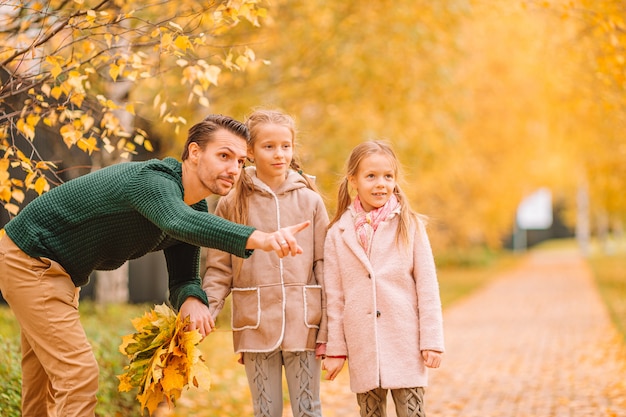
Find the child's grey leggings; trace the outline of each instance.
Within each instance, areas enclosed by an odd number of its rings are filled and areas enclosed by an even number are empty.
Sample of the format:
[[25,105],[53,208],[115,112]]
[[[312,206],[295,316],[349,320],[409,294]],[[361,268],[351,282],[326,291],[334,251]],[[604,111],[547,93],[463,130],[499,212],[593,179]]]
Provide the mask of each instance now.
[[321,417],[320,386],[321,361],[316,359],[314,351],[285,352],[279,349],[272,352],[263,352],[259,353],[245,352],[243,356],[245,368],[252,397],[255,417],[281,417],[283,413],[282,378],[282,370],[284,366],[293,416],[298,417]]
[[[424,406],[424,387],[416,387],[414,388],[391,389],[391,394],[394,401],[397,417],[425,417]],[[386,417],[386,411],[387,389],[378,388],[367,392],[357,394],[357,399],[360,409],[360,417]]]

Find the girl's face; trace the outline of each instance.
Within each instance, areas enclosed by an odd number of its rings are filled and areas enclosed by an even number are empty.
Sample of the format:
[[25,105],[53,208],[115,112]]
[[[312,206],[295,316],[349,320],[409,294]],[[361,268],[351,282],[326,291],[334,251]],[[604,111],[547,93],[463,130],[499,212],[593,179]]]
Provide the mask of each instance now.
[[256,136],[253,145],[248,150],[248,157],[256,163],[257,175],[262,181],[273,189],[278,186],[284,181],[293,157],[293,139],[291,131],[286,127],[281,125],[270,123],[265,123],[258,126],[256,132]]
[[396,184],[396,178],[394,166],[388,156],[378,153],[374,153],[362,159],[354,176],[349,177],[349,181],[352,188],[356,190],[364,210],[368,212],[372,210],[383,206],[391,197]]

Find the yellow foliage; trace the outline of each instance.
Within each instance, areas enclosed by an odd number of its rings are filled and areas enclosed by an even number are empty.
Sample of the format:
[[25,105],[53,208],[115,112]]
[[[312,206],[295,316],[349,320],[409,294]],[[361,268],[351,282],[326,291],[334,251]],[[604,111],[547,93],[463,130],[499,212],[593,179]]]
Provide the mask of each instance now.
[[[56,133],[68,148],[75,147],[89,154],[102,148],[116,152],[112,159],[116,160],[137,152],[135,146],[125,140],[137,135],[126,121],[122,124],[118,119],[121,109],[170,128],[169,134],[175,135],[186,122],[190,109],[200,106],[208,106],[209,88],[217,85],[222,65],[214,50],[224,42],[217,38],[232,30],[244,18],[254,24],[263,12],[258,0],[203,2],[190,1],[149,3],[138,8],[136,2],[77,0],[69,2],[54,0],[49,2],[8,0],[1,14],[3,29],[0,33],[0,67],[6,68],[10,78],[3,85],[4,94],[0,95],[0,108],[8,104],[14,111],[0,118],[2,135],[7,136],[6,126],[34,143],[36,135]],[[163,86],[168,86],[155,109],[143,104],[152,102]],[[191,95],[189,105],[178,98],[186,96],[198,85],[204,93]],[[16,156],[13,143],[0,150],[0,158],[11,153]],[[95,122],[75,124],[73,119],[88,114]],[[186,67],[193,67],[197,73],[191,78],[181,74]],[[26,170],[38,161],[30,162],[30,156],[21,167]],[[154,151],[149,140],[143,140],[145,150]],[[179,79],[188,79],[184,85],[176,85]],[[40,119],[46,129],[37,129]],[[93,106],[97,101],[104,109]]]
[[197,387],[208,390],[210,386],[210,376],[197,345],[202,341],[198,331],[185,331],[189,319],[182,320],[165,304],[157,305],[143,316],[132,320],[136,332],[122,337],[120,352],[126,355],[131,362],[124,368],[126,372],[118,377],[120,381],[118,389],[123,392],[138,388],[137,400],[151,415],[162,401],[167,401],[171,408],[180,396],[183,389],[192,384]]

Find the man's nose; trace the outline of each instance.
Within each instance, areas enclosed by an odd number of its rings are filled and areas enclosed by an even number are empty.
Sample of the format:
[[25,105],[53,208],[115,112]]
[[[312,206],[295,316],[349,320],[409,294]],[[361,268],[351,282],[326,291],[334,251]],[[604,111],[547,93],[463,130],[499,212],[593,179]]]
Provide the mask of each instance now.
[[231,174],[237,174],[241,171],[242,167],[242,166],[239,162],[239,161],[234,160],[236,161],[232,161],[228,166],[228,172]]

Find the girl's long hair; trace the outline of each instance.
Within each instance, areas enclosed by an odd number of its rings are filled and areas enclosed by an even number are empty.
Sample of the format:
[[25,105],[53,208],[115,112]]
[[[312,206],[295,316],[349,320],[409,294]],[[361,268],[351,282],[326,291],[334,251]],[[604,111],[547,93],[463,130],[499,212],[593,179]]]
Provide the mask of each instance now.
[[356,146],[352,151],[346,163],[345,174],[339,184],[337,203],[337,210],[334,217],[330,222],[328,228],[338,221],[352,203],[349,187],[349,179],[357,174],[361,163],[365,158],[374,154],[380,154],[387,157],[392,164],[396,181],[396,185],[393,191],[397,198],[401,206],[399,227],[396,236],[396,241],[404,243],[408,247],[411,241],[409,231],[412,224],[418,220],[419,215],[411,209],[408,199],[399,184],[401,171],[400,163],[391,146],[388,142],[380,140],[370,140],[362,143]]
[[[283,126],[288,128],[292,135],[292,143],[295,149],[296,127],[294,119],[289,115],[278,110],[258,109],[248,116],[245,123],[250,133],[250,138],[247,144],[248,149],[252,149],[258,134],[259,127],[264,124],[274,124]],[[246,224],[248,219],[248,197],[253,194],[254,190],[252,179],[244,169],[240,175],[240,179],[234,190],[233,210],[231,220],[237,223]],[[289,167],[302,175],[308,187],[314,191],[319,193],[318,189],[311,177],[303,173],[300,163],[294,151],[293,158]]]

